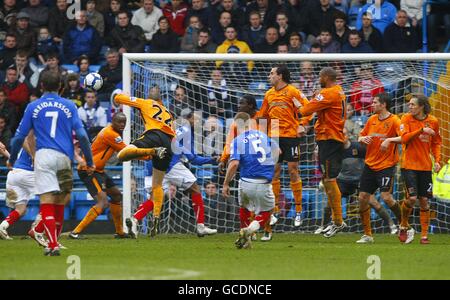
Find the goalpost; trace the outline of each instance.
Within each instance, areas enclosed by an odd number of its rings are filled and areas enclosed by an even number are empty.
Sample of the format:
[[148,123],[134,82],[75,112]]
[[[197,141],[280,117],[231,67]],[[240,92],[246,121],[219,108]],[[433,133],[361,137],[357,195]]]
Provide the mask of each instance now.
[[[406,104],[411,93],[422,93],[428,96],[433,107],[432,114],[439,117],[443,141],[442,150],[442,163],[446,164],[450,157],[450,53],[368,54],[147,54],[127,54],[123,54],[123,91],[135,97],[148,98],[157,94],[172,114],[179,114],[182,108],[188,107],[196,113],[196,126],[194,130],[195,148],[197,153],[203,155],[220,155],[230,122],[236,113],[239,100],[245,94],[254,95],[259,107],[265,92],[270,88],[267,78],[271,68],[278,63],[286,63],[291,72],[292,84],[296,85],[309,98],[318,87],[318,73],[323,67],[332,66],[338,73],[338,83],[342,85],[347,96],[347,102],[369,105],[371,98],[370,89],[384,90],[392,96],[394,113],[401,114],[408,111]],[[321,222],[326,197],[319,184],[320,179],[316,159],[314,133],[313,128],[301,140],[301,151],[300,172],[303,183],[303,225],[294,228],[295,207],[286,164],[282,171],[282,193],[280,197],[281,219],[273,230],[277,232],[313,232]],[[206,182],[214,183],[220,196],[224,175],[217,173],[217,165],[190,166],[202,189],[205,202],[206,224],[223,232],[235,232],[239,227],[236,185],[232,199],[208,199],[205,189]],[[160,233],[195,233],[195,220],[190,198],[175,191],[172,187],[166,197],[161,216]],[[142,160],[123,163],[123,211],[125,220],[148,195],[144,187],[145,168]],[[450,202],[433,199],[431,203],[431,232],[450,232]],[[140,136],[144,129],[138,110],[124,106],[123,110],[128,119],[123,140],[127,143]],[[343,198],[343,213],[350,232],[361,231],[356,197]],[[398,200],[404,199],[403,184],[398,166],[395,177],[394,198]],[[389,232],[389,228],[371,209],[372,225],[374,232]],[[182,87],[186,95],[185,102],[175,106],[174,94],[177,87]],[[362,126],[369,115],[359,112],[351,118],[354,124]],[[151,220],[144,219],[141,230],[145,234],[151,226]],[[417,207],[411,221],[413,225],[420,229]],[[220,65],[220,72],[215,70]]]

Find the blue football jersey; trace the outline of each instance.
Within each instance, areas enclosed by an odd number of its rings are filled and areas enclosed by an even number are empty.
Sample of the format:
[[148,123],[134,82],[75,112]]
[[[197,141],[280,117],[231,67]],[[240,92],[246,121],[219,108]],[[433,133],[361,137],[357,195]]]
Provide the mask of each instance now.
[[241,178],[266,179],[270,181],[272,180],[274,173],[274,166],[278,157],[273,157],[278,155],[278,146],[265,134],[256,130],[249,130],[236,137],[232,142],[230,149],[230,160],[239,160],[239,166]]
[[33,165],[32,157],[22,148],[21,149],[19,152],[18,157],[14,164],[13,168],[16,169],[21,169],[25,170],[32,171],[34,170]]
[[82,123],[78,115],[77,109],[74,103],[54,93],[45,93],[41,98],[29,104],[26,109],[22,120],[15,135],[20,137],[25,138],[31,129],[34,129],[34,133],[36,137],[36,150],[43,149],[52,149],[63,153],[73,160],[73,154],[74,150],[73,141],[73,131],[83,127]]

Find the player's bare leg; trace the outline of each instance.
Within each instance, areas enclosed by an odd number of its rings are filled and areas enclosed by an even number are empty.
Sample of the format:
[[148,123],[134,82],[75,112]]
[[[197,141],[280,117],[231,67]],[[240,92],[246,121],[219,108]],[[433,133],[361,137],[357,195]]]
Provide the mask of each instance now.
[[192,203],[195,215],[197,222],[197,234],[200,238],[206,235],[212,235],[217,233],[217,229],[212,229],[204,225],[205,218],[204,213],[204,205],[202,197],[200,188],[196,182],[187,190],[190,193],[192,201]]
[[134,145],[129,145],[123,149],[119,152],[117,156],[120,161],[127,161],[148,156],[152,157],[155,156],[159,157],[161,159],[165,157],[167,149],[163,147],[149,148],[139,148]]
[[[398,226],[395,224],[386,210],[383,205],[382,205],[376,200],[375,195],[371,194],[370,197],[369,204],[376,212],[381,218],[384,222],[385,224],[389,224],[390,230],[391,230],[390,234],[394,235],[398,233]],[[400,219],[401,218],[397,219],[400,220]]]
[[8,234],[7,229],[23,216],[26,212],[27,207],[25,203],[20,203],[15,205],[15,209],[11,211],[9,215],[0,223],[0,239],[8,240],[12,240],[12,239]]
[[280,217],[279,212],[279,201],[281,190],[281,183],[280,179],[281,173],[281,163],[276,163],[278,164],[275,164],[274,172],[274,176],[272,182],[272,188],[275,198],[275,206],[269,219],[264,226],[264,233],[262,237],[261,236],[261,241],[270,241],[272,238],[272,226],[274,226],[278,221]]
[[[398,222],[400,222],[401,218],[401,211],[400,207],[398,203],[390,192],[381,192],[381,197],[386,204],[387,204],[389,208],[394,214]],[[395,224],[391,225],[390,224],[391,230],[391,234],[395,234],[398,230],[396,225]]]
[[359,195],[359,207],[361,220],[363,225],[364,233],[364,235],[355,243],[373,243],[373,239],[371,227],[370,212],[370,207],[369,203],[370,197],[371,195],[365,192],[360,192]]
[[430,242],[428,238],[428,231],[430,220],[430,209],[427,197],[421,197],[420,199],[419,197],[420,213],[421,233],[421,237],[420,244],[429,244]]
[[299,163],[297,162],[288,162],[288,170],[290,178],[290,186],[293,193],[295,205],[296,214],[294,222],[294,226],[297,227],[301,225],[302,223],[301,215],[302,209],[302,181],[299,175],[298,166],[299,168]]

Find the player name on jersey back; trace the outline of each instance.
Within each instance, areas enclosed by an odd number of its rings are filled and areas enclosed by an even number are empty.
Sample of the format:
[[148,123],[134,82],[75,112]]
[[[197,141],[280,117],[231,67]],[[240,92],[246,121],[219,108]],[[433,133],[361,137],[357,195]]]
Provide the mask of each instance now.
[[68,107],[62,103],[60,102],[52,101],[58,99],[46,98],[48,99],[44,101],[37,105],[33,110],[32,118],[38,118],[39,113],[42,109],[51,107],[60,109],[64,112],[67,118],[71,118],[72,117],[72,113]]

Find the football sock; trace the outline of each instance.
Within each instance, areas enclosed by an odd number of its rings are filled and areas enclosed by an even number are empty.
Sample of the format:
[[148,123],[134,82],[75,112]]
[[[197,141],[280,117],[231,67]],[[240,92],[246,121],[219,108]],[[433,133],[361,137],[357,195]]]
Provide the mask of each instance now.
[[421,236],[422,238],[427,237],[430,220],[430,210],[422,210],[421,208],[420,212],[420,216],[421,232]]
[[151,148],[142,148],[128,147],[130,148],[125,148],[120,151],[117,156],[121,161],[127,161],[141,157],[150,156],[151,156],[155,155],[156,151],[155,149]]
[[330,223],[331,219],[331,207],[328,205],[327,205],[324,210],[323,224],[324,226]]
[[154,217],[159,218],[161,211],[163,203],[164,198],[164,194],[162,186],[155,186],[152,191],[153,195],[154,207],[154,212],[153,210]]
[[192,196],[192,203],[195,215],[197,222],[197,224],[204,224],[204,205],[202,197],[203,196],[199,193],[192,193],[191,198]]
[[7,229],[10,225],[13,225],[16,221],[20,219],[21,216],[17,210],[12,210],[8,216],[7,216],[5,220],[8,224],[8,225]]
[[140,221],[141,220],[151,211],[153,210],[154,204],[152,200],[150,199],[147,200],[139,205],[138,209],[134,215],[134,218]]
[[395,200],[395,204],[390,207],[390,209],[394,214],[397,220],[397,222],[400,222],[401,218],[401,209],[399,203],[396,201]]
[[334,180],[332,181],[324,181],[324,185],[326,192],[329,197],[331,204],[332,214],[334,215],[333,218],[335,225],[340,226],[343,222],[342,214],[341,193],[338,186],[336,181]]
[[281,183],[279,179],[272,181],[272,187],[275,198],[275,204],[274,213],[279,213],[279,200],[281,189]]
[[361,220],[363,225],[364,233],[365,235],[372,236],[371,226],[370,219],[370,207],[365,210],[361,212],[360,211]]
[[59,237],[61,233],[63,228],[64,216],[64,211],[65,205],[63,204],[56,204],[54,205],[55,209],[55,223],[56,227],[57,237]]
[[256,216],[254,221],[252,222],[256,221],[259,222],[260,226],[262,226],[267,223],[270,219],[271,213],[270,211],[265,211],[261,212],[257,215]]
[[53,249],[58,246],[55,219],[55,205],[53,204],[41,204],[40,208],[45,232],[49,241],[48,248]]
[[44,231],[44,222],[42,218],[41,219],[38,223],[34,228],[34,231],[38,233],[43,233]]
[[113,220],[116,234],[121,235],[125,234],[124,233],[123,228],[123,224],[122,213],[123,215],[122,208],[122,204],[120,203],[110,203],[110,210]]
[[409,217],[411,212],[411,208],[406,205],[406,201],[404,201],[402,202],[401,211],[401,227],[404,228],[409,228]]
[[302,210],[302,181],[300,180],[296,182],[290,182],[291,189],[293,193],[295,203],[295,207],[296,213],[300,213]]
[[246,209],[247,208],[241,207],[239,208],[240,218],[240,228],[244,228],[249,226],[251,216],[251,212]]
[[85,217],[83,219],[78,225],[72,232],[76,234],[80,233],[91,223],[102,213],[102,209],[99,208],[95,206],[93,206],[87,213]]

